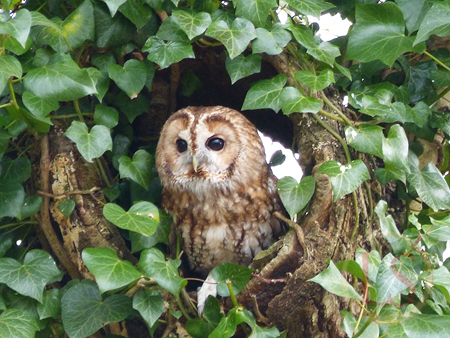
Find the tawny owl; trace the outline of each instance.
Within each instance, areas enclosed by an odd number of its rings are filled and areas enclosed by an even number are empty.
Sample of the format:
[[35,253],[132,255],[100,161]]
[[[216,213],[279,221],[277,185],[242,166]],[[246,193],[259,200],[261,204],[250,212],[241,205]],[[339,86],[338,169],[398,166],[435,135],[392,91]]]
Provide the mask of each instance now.
[[215,107],[189,107],[178,111],[169,118],[163,128],[156,152],[156,164],[163,188],[162,199],[163,207],[173,218],[182,241],[182,247],[188,258],[190,268],[205,275],[215,267],[225,262],[229,262],[248,266],[258,252],[269,247],[283,232],[282,223],[274,216],[274,212],[284,210],[279,198],[276,187],[276,179],[266,161],[264,149],[256,128],[240,112],[216,105]]

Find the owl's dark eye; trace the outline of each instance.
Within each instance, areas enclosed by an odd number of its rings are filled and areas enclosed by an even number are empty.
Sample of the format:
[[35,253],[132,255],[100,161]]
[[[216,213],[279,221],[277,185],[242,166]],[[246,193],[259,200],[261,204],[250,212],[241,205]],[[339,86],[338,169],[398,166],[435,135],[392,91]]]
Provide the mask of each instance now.
[[209,139],[208,139],[206,143],[206,146],[210,149],[215,151],[219,151],[223,149],[224,147],[225,141],[222,139],[217,137],[213,137]]
[[186,151],[188,146],[186,141],[182,139],[177,139],[176,141],[177,151],[180,153],[182,153]]

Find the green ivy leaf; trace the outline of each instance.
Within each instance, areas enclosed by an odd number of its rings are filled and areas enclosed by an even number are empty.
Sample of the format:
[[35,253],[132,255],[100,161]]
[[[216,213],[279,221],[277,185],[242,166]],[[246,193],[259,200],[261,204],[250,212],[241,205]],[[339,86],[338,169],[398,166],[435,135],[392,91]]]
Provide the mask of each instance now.
[[382,139],[382,151],[383,155],[382,157],[384,161],[387,166],[391,166],[395,168],[405,168],[407,162],[408,152],[408,140],[405,133],[404,129],[399,125],[395,123],[390,129],[388,133],[388,137]]
[[301,24],[295,26],[290,20],[287,25],[287,27],[293,34],[295,39],[308,50],[306,52],[318,60],[326,63],[332,67],[335,63],[336,57],[340,56],[340,52],[338,47],[328,42],[321,42],[316,40],[311,29]]
[[428,11],[423,19],[417,34],[414,44],[415,45],[427,40],[432,34],[440,36],[445,36],[450,35],[450,24],[449,20],[450,10],[450,3],[446,2],[434,2],[432,7]]
[[311,89],[313,93],[315,93],[329,86],[330,84],[335,82],[334,78],[334,74],[332,70],[326,67],[318,76],[310,71],[306,70],[297,72],[294,78],[303,84]]
[[56,101],[48,99],[43,99],[37,96],[28,90],[23,93],[22,98],[24,105],[28,108],[35,118],[41,121],[50,125],[53,125],[50,118],[46,116],[51,112],[57,110],[59,107],[59,103]]
[[260,27],[265,26],[271,9],[278,6],[276,0],[238,0],[236,6],[236,15],[247,19],[251,21],[255,25]]
[[35,195],[30,197],[26,196],[21,207],[20,214],[16,217],[20,220],[23,220],[39,212],[42,203],[42,199],[39,195]]
[[374,210],[378,217],[380,222],[380,226],[383,237],[390,243],[395,253],[400,253],[404,251],[408,246],[408,244],[398,230],[395,224],[395,222],[391,215],[387,214],[387,204],[384,200],[380,200]]
[[44,100],[60,101],[71,101],[92,94],[96,93],[95,84],[86,69],[80,69],[76,63],[71,58],[69,54],[55,54],[46,65],[30,70],[24,78],[24,82],[25,88]]
[[247,56],[241,55],[236,56],[233,60],[227,57],[225,64],[226,68],[231,80],[232,85],[239,80],[261,71],[261,64],[262,56],[255,54],[251,54]]
[[211,272],[212,277],[217,281],[217,293],[221,296],[225,297],[229,297],[230,295],[227,284],[227,281],[231,282],[232,288],[235,295],[241,292],[251,278],[253,270],[244,266],[230,263],[226,263],[214,268]]
[[211,23],[211,18],[210,14],[205,12],[196,13],[191,13],[185,10],[176,10],[171,13],[177,20],[179,26],[186,34],[190,40],[191,40],[200,35],[204,33]]
[[405,19],[407,29],[410,34],[415,31],[419,29],[419,27],[425,16],[432,4],[427,0],[396,0],[397,4],[402,11]]
[[83,261],[89,270],[95,277],[97,283],[101,294],[107,291],[116,290],[128,285],[141,277],[143,275],[128,261],[119,259],[116,252],[109,248],[85,248],[82,253],[82,257]]
[[266,53],[270,55],[276,55],[281,53],[286,45],[290,42],[291,38],[291,34],[279,23],[275,23],[272,27],[270,31],[263,28],[256,28],[257,38],[252,41],[252,45],[253,53]]
[[51,289],[44,292],[43,301],[37,305],[37,311],[39,315],[39,319],[53,318],[57,319],[60,313],[61,306],[60,302],[61,300],[60,289]]
[[131,304],[131,299],[124,295],[113,295],[103,300],[96,286],[88,282],[80,282],[73,286],[62,296],[61,303],[61,316],[65,331],[72,338],[84,338],[94,333],[107,324],[124,320],[130,313],[132,309]]
[[94,159],[99,157],[104,154],[107,150],[112,150],[112,141],[110,131],[108,128],[102,125],[96,125],[89,131],[85,123],[77,121],[73,121],[71,125],[64,134],[67,137],[77,145],[77,149],[86,161],[92,163]]
[[302,178],[299,184],[294,178],[287,176],[277,181],[277,189],[283,204],[292,219],[294,218],[294,216],[304,208],[312,197],[314,193],[315,189],[315,179],[311,176],[307,176]]
[[135,59],[131,59],[126,61],[123,68],[117,64],[111,64],[108,69],[108,73],[110,78],[115,82],[117,86],[121,89],[132,99],[136,97],[145,85],[147,76],[147,68],[143,62]]
[[310,15],[319,18],[322,12],[335,7],[335,6],[327,2],[324,2],[320,0],[287,0],[286,3],[300,13],[306,15]]
[[342,165],[335,161],[329,161],[322,164],[319,169],[319,173],[329,175],[332,184],[334,199],[335,202],[341,197],[354,191],[366,180],[371,179],[366,165],[360,160],[355,160],[345,165]]
[[100,0],[106,3],[111,14],[111,17],[114,17],[119,7],[127,1],[128,0]]
[[252,39],[256,38],[255,28],[251,22],[243,18],[236,18],[230,27],[224,20],[217,20],[212,23],[206,32],[206,34],[222,43],[226,48],[229,54],[230,59],[233,59],[244,51]]
[[135,25],[120,13],[118,13],[112,18],[108,9],[96,3],[94,11],[95,27],[95,34],[96,46],[101,48],[103,47],[110,48],[116,46],[121,46],[132,40],[132,39],[136,34],[136,29]]
[[5,217],[19,217],[21,212],[22,205],[25,197],[25,192],[23,186],[19,182],[10,180],[0,179],[0,199],[3,203],[0,203],[0,218]]
[[23,264],[11,258],[0,258],[0,282],[5,284],[12,289],[25,296],[28,296],[40,302],[43,302],[43,292],[46,285],[52,282],[59,281],[62,276],[50,254],[42,250],[35,249],[28,252],[25,256]]
[[157,229],[153,235],[149,237],[136,232],[131,232],[129,235],[131,243],[132,249],[132,253],[138,252],[144,249],[152,247],[159,243],[169,244],[169,235],[171,230],[171,226],[173,222],[172,217],[163,210],[161,209],[159,210],[160,218],[160,222]]
[[228,312],[227,316],[223,317],[215,329],[211,333],[208,337],[211,338],[229,338],[233,336],[236,330],[237,326],[243,322],[243,318],[237,314],[240,312],[245,311],[240,307],[234,307]]
[[329,266],[329,267],[313,278],[309,279],[308,281],[314,282],[322,286],[327,291],[339,296],[353,299],[362,300],[362,298],[341,274],[337,268],[331,260]]
[[395,3],[389,2],[379,4],[356,4],[356,19],[349,36],[346,59],[349,60],[357,60],[361,62],[368,62],[376,60],[380,60],[390,67],[399,56],[408,51],[412,50],[414,38],[405,36],[405,24],[402,12]]
[[379,126],[370,124],[362,124],[357,127],[348,126],[345,130],[345,136],[347,141],[350,146],[357,150],[361,152],[367,153],[383,158],[382,147],[382,141],[384,137],[383,132],[383,128]]
[[133,298],[133,308],[139,312],[146,323],[148,327],[152,327],[163,313],[165,312],[165,308],[164,303],[161,292],[158,290],[149,290],[141,289],[136,292]]
[[162,252],[155,248],[150,248],[142,251],[138,266],[141,270],[145,271],[146,276],[154,278],[158,285],[175,296],[177,296],[182,288],[187,285],[187,281],[179,276],[178,268],[181,263],[181,260],[170,260],[166,261]]
[[301,94],[297,88],[288,86],[284,88],[281,94],[282,108],[284,114],[289,115],[293,113],[311,113],[315,114],[322,109],[323,103],[322,101],[315,97],[305,97]]
[[19,157],[13,160],[6,156],[0,158],[0,164],[1,168],[0,175],[0,179],[5,180],[11,180],[19,182],[19,183],[23,183],[31,177],[31,163],[29,159],[25,157]]
[[159,39],[175,42],[180,42],[186,44],[190,44],[190,40],[184,31],[180,26],[177,19],[173,16],[171,16],[163,22],[160,26],[156,35]]
[[103,213],[105,218],[120,228],[140,233],[147,236],[152,236],[159,224],[159,213],[157,207],[149,202],[140,202],[133,205],[127,213],[118,205],[111,203],[106,204],[103,209]]
[[388,253],[381,262],[379,269],[375,286],[377,293],[377,301],[378,305],[383,305],[398,296],[400,293],[408,288],[413,289],[418,279],[417,273],[415,272],[411,258],[404,256],[400,256],[399,260],[390,253]]
[[103,125],[108,128],[113,128],[118,124],[119,120],[119,114],[116,109],[107,106],[102,104],[98,104],[95,106],[94,119],[95,124]]
[[405,333],[408,338],[419,338],[426,337],[435,338],[446,337],[450,336],[450,327],[448,324],[450,320],[450,315],[419,314],[414,314],[401,324]]
[[163,69],[169,67],[171,64],[176,63],[186,58],[195,58],[191,44],[187,43],[178,42],[170,41],[166,43],[160,38],[152,35],[145,43],[143,47],[142,51],[149,53],[147,58],[151,61],[156,63]]
[[60,53],[66,53],[82,45],[87,40],[93,40],[95,35],[94,22],[94,7],[91,1],[86,0],[71,13],[66,18],[64,21],[56,22],[46,19],[45,16],[37,12],[31,12],[32,16],[32,26],[41,26],[36,28],[36,39],[40,45],[49,45],[56,51]]
[[261,80],[254,84],[247,93],[241,110],[258,109],[263,109],[270,108],[277,112],[281,109],[281,100],[280,95],[287,81],[287,77],[283,74],[279,74],[272,78],[267,80]]
[[0,314],[0,332],[7,334],[8,335],[4,337],[25,338],[34,338],[36,333],[39,329],[38,321],[33,315],[23,310],[15,309],[7,309]]
[[63,215],[66,219],[69,219],[75,207],[75,203],[71,198],[67,199],[58,203],[57,208]]
[[138,30],[145,29],[144,27],[151,22],[156,23],[156,16],[155,12],[151,8],[151,7],[147,5],[140,0],[133,0],[129,1],[126,1],[118,10],[128,19],[135,24]]
[[22,67],[20,62],[14,57],[10,55],[0,55],[0,94],[4,90],[10,77],[15,76],[13,77],[22,78]]
[[355,260],[360,266],[363,270],[365,274],[372,282],[376,282],[376,278],[380,264],[381,264],[381,258],[379,252],[375,250],[373,250],[369,253],[362,248],[358,248],[355,253]]
[[26,46],[27,41],[30,31],[32,18],[29,11],[25,9],[22,9],[17,12],[15,16],[9,20],[5,22],[0,22],[0,34],[5,34],[10,35],[16,39],[24,49]]
[[407,180],[409,181],[423,201],[431,207],[434,211],[449,209],[450,207],[450,190],[446,181],[440,172],[432,162],[431,162],[423,168],[420,172],[417,167],[410,165],[410,173],[407,173]]
[[431,222],[433,225],[432,226],[423,224],[423,227],[424,231],[427,235],[428,236],[441,241],[449,241],[450,239],[450,217],[444,217],[446,218],[440,220],[432,218],[430,218]]
[[444,288],[449,292],[450,292],[450,273],[446,267],[441,265],[438,269],[427,270],[423,272],[419,275],[419,279],[422,281],[429,283],[429,285],[438,285]]
[[151,169],[154,164],[154,159],[149,153],[142,149],[140,149],[134,153],[132,160],[127,156],[121,156],[119,159],[119,166],[120,178],[129,178],[141,185],[144,189],[148,189],[150,183],[151,173]]

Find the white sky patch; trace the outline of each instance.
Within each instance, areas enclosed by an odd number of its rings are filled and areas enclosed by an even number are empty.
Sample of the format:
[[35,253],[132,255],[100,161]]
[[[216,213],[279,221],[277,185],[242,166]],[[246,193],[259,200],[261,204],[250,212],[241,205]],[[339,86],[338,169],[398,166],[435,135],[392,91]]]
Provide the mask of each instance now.
[[330,14],[326,14],[318,18],[313,17],[308,15],[308,19],[310,23],[316,22],[319,24],[320,28],[317,34],[321,37],[323,41],[329,41],[338,37],[347,35],[349,28],[352,24],[349,20],[341,18],[340,13],[333,16]]
[[266,136],[258,131],[263,143],[265,150],[268,164],[272,156],[277,150],[281,150],[286,157],[284,163],[280,165],[272,167],[272,171],[277,178],[279,179],[287,176],[291,176],[299,182],[302,176],[302,170],[300,166],[296,160],[300,157],[297,153],[295,154],[289,149],[286,148],[278,142],[273,142],[271,138]]

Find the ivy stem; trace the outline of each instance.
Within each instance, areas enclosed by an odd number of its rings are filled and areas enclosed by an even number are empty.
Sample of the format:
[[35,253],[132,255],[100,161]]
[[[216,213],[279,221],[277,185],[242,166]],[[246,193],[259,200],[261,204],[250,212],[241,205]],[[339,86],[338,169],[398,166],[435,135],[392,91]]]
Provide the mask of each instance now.
[[431,54],[426,51],[424,51],[424,54],[429,57],[439,65],[445,69],[449,71],[450,71],[450,68],[443,63],[438,59]]
[[78,99],[76,100],[73,101],[73,102],[75,110],[80,121],[84,123],[84,120],[83,115],[80,108]]
[[351,156],[347,145],[336,131],[335,131],[329,126],[325,123],[315,114],[311,115],[315,118],[319,125],[320,125],[336,138],[340,143],[343,147],[346,157],[347,161],[350,162],[351,162]]
[[352,124],[348,118],[333,104],[323,92],[323,91],[320,92],[322,100],[333,110],[340,116],[345,123],[345,124],[350,125]]
[[371,312],[369,316],[364,324],[359,330],[358,332],[353,335],[353,338],[358,338],[367,328],[375,319],[376,315],[375,312]]
[[8,89],[11,96],[11,100],[12,104],[18,112],[19,110],[20,112],[20,106],[18,105],[14,90],[12,85],[12,81],[10,78],[8,81]]
[[187,313],[187,312],[183,305],[179,296],[180,295],[176,295],[175,297],[179,308],[185,318],[189,320],[193,318]]
[[14,104],[12,102],[8,102],[8,103],[1,105],[0,104],[0,109],[3,108],[5,108]]
[[21,226],[29,224],[33,224],[35,225],[40,223],[37,221],[26,221],[24,222],[18,222],[10,223],[0,226],[0,230],[2,230],[8,228],[17,226]]
[[339,117],[337,117],[337,116],[322,109],[318,111],[320,112],[319,113],[324,116],[326,116],[326,117],[342,123],[345,123],[345,121]]
[[229,291],[231,300],[234,307],[240,306],[239,305],[238,303],[232,287],[232,284],[230,280],[226,280],[227,287]]

